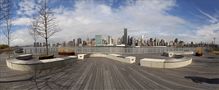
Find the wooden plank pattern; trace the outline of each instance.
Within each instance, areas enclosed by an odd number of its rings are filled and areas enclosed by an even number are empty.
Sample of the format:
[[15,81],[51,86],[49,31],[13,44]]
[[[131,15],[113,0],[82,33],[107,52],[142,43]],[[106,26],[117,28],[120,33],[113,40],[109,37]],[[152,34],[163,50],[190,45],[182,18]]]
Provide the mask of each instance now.
[[[159,69],[143,67],[139,66],[138,63],[130,64],[123,63],[116,61],[104,58],[88,58],[83,61],[77,61],[65,67],[59,68],[54,68],[49,70],[45,70],[37,73],[37,79],[35,83],[34,80],[21,81],[17,82],[0,83],[0,90],[2,89],[31,90],[37,90],[37,87],[42,90],[105,90],[126,90],[147,89],[145,90],[152,89],[157,89],[161,90],[172,89],[181,89],[188,90],[186,89],[199,90],[206,90],[204,89],[219,90],[219,85],[217,84],[202,83],[200,84],[196,83],[189,79],[183,78],[186,76],[200,76],[208,78],[219,78],[219,63],[207,63],[203,61],[207,59],[205,59],[194,57],[194,62],[190,65],[186,67],[182,68],[174,69]],[[3,78],[7,76],[7,73],[9,76],[18,75],[25,75],[25,73],[15,71],[15,73],[9,69],[3,64],[1,64],[0,72],[0,78]],[[135,55],[138,57],[145,57],[145,55],[143,56]],[[37,82],[37,86],[36,85]]]

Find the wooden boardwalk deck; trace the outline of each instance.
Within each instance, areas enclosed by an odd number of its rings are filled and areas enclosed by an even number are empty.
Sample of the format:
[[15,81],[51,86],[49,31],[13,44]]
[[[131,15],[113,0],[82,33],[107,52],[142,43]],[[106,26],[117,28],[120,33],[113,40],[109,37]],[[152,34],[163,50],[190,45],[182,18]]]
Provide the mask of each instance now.
[[[84,61],[79,61],[75,62],[68,66],[61,68],[56,68],[48,70],[43,71],[37,75],[37,81],[31,80],[27,80],[16,82],[12,82],[0,83],[0,89],[31,90],[37,90],[37,88],[41,90],[104,90],[102,89],[109,90],[130,90],[145,89],[149,90],[153,89],[166,90],[172,89],[191,90],[189,89],[196,90],[207,90],[205,89],[214,90],[219,90],[219,63],[200,62],[200,58],[195,58],[194,63],[186,67],[177,69],[156,69],[138,66],[137,63],[133,64],[127,64],[112,60],[104,58],[89,58]],[[190,78],[184,78],[188,76]],[[145,57],[141,55],[140,57]]]

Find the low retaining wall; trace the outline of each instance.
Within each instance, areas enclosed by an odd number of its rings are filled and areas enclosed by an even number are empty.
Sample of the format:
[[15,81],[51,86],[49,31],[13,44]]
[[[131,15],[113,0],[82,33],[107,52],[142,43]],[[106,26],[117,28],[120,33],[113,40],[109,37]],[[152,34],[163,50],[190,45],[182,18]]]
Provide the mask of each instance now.
[[167,59],[169,60],[163,59],[156,59],[148,58],[144,58],[140,60],[140,65],[143,66],[157,68],[178,68],[186,66],[192,63],[192,58],[184,57],[180,59]]
[[123,55],[117,54],[112,54],[106,55],[108,54],[95,53],[97,54],[92,54],[88,57],[102,57],[114,60],[122,62],[132,64],[130,63],[135,63],[136,57],[131,56],[123,57],[121,56]]
[[92,54],[88,57],[107,57],[107,55],[106,54],[98,53],[94,53],[96,54]]
[[78,58],[75,56],[68,56],[70,57],[58,58],[51,59],[41,60],[33,60],[25,61],[16,59],[12,59],[6,60],[7,66],[12,69],[14,70],[25,71],[30,71],[39,70],[48,69],[54,67],[59,67],[64,66],[72,62]]

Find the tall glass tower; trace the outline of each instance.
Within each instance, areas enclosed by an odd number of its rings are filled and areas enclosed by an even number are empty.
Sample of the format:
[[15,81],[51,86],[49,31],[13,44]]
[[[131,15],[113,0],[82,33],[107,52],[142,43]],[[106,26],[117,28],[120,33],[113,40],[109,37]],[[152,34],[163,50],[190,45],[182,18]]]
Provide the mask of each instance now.
[[102,46],[103,45],[102,42],[102,35],[95,35],[95,38],[96,46]]
[[123,45],[124,43],[126,47],[128,43],[127,36],[127,28],[124,28],[124,30],[123,41]]

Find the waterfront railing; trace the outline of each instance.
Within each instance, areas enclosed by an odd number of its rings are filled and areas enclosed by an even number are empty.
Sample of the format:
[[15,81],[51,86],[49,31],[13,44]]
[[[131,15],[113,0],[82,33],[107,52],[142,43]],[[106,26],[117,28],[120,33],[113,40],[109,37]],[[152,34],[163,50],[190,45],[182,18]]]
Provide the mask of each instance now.
[[[188,48],[190,47],[183,48],[167,47],[140,47],[132,48],[116,47],[64,47],[67,48],[72,49],[75,51],[73,52],[80,53],[104,53],[109,54],[107,53],[123,54],[139,54],[156,53],[162,53],[168,51],[193,51],[196,49],[194,48]],[[44,47],[24,47],[24,53],[28,53],[36,55],[41,55],[46,53],[46,48]],[[58,47],[49,47],[49,53],[52,54],[56,54],[54,55],[58,54]]]

